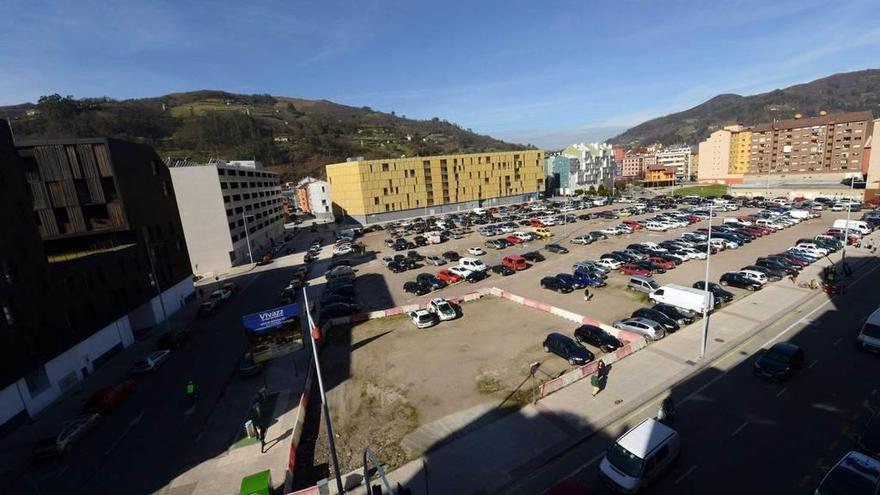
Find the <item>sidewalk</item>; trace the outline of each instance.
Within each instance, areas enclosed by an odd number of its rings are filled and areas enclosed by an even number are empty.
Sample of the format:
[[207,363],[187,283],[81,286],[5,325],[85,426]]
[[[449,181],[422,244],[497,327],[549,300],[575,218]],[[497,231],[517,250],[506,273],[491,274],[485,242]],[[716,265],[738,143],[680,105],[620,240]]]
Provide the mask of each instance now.
[[[263,376],[246,379],[234,378],[228,386],[188,456],[190,468],[170,482],[165,488],[157,493],[168,495],[214,495],[218,493],[237,493],[243,477],[267,469],[271,470],[271,477],[276,489],[284,484],[289,459],[291,438],[299,407],[299,401],[311,357],[307,347],[290,356],[281,357],[270,362],[264,370]],[[266,447],[263,453],[259,441],[236,440],[248,418],[228,413],[247,409],[261,386],[267,386],[267,396],[271,397],[276,394],[274,407],[266,434]],[[223,454],[198,463],[194,460],[205,458],[199,452],[225,450]]]
[[[613,365],[606,388],[597,396],[591,397],[589,380],[582,380],[539,401],[440,447],[390,473],[388,478],[392,485],[400,482],[410,488],[414,494],[442,493],[473,494],[495,493],[513,481],[543,464],[548,458],[597,432],[682,380],[710,366],[712,362],[765,327],[814,297],[826,298],[823,292],[800,288],[784,279],[713,314],[706,360],[699,361],[701,320]],[[817,277],[822,268],[831,264],[826,260],[821,260],[803,270],[801,280]],[[849,248],[850,255],[866,257],[871,256],[866,249]],[[363,486],[348,493],[365,494]],[[298,493],[318,493],[304,490]],[[331,493],[336,492],[331,482]]]

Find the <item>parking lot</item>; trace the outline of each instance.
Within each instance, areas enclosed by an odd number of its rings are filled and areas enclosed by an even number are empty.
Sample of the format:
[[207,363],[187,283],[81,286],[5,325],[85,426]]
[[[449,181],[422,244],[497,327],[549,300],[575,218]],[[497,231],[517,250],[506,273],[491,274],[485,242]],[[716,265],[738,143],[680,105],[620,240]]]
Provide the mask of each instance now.
[[[554,236],[548,239],[528,242],[499,250],[486,248],[484,244],[486,240],[503,236],[485,237],[473,232],[463,238],[416,249],[422,256],[438,255],[451,250],[467,257],[467,247],[481,246],[487,253],[479,257],[488,265],[498,264],[504,256],[538,250],[546,257],[545,261],[531,264],[528,269],[509,276],[493,274],[488,278],[473,284],[461,282],[424,296],[405,293],[402,289],[404,283],[414,279],[418,273],[434,273],[455,263],[439,267],[423,264],[421,268],[394,274],[382,265],[380,257],[396,254],[382,243],[388,236],[383,232],[367,233],[362,240],[369,250],[377,251],[377,259],[359,267],[359,276],[368,273],[380,274],[383,278],[373,277],[372,283],[383,282],[382,300],[378,300],[373,290],[361,290],[362,304],[366,309],[377,309],[426,301],[433,297],[456,295],[481,287],[497,287],[591,317],[610,324],[614,319],[628,315],[647,301],[646,296],[623,289],[629,276],[613,272],[609,275],[606,288],[590,289],[593,299],[584,301],[583,291],[562,294],[542,289],[538,283],[542,277],[570,271],[574,262],[587,259],[597,259],[604,253],[625,248],[628,244],[648,241],[657,242],[678,237],[681,233],[707,226],[709,221],[695,223],[685,228],[673,229],[666,232],[650,232],[643,230],[598,241],[586,246],[571,244],[569,239],[583,233],[618,224],[620,220],[594,219],[561,226],[548,227]],[[710,281],[717,282],[721,274],[754,262],[757,257],[782,251],[791,246],[800,238],[811,237],[825,231],[835,219],[845,217],[845,213],[825,211],[822,217],[804,221],[792,227],[759,238],[735,250],[725,250],[710,257]],[[663,274],[655,274],[655,278],[660,284],[673,283],[688,286],[704,278],[706,262],[699,260],[689,260]],[[724,216],[740,216],[756,213],[758,209],[744,208],[734,212],[721,212],[713,221],[713,225],[718,225]],[[569,254],[557,254],[546,251],[545,246],[557,242],[570,250]],[[731,288],[732,292],[739,298],[747,293],[743,290]],[[653,215],[647,214],[627,218],[638,220]],[[600,207],[588,211],[594,211],[609,208]]]
[[[409,433],[418,427],[471,407],[489,404],[500,409],[517,408],[532,399],[532,388],[537,382],[529,377],[530,362],[540,362],[539,379],[544,380],[571,369],[565,360],[542,350],[542,342],[549,332],[566,330],[572,323],[543,312],[502,299],[488,297],[460,305],[461,316],[426,329],[417,329],[406,315],[370,321],[334,330],[322,354],[330,407],[333,412],[335,434],[348,439],[347,444],[376,446],[384,462],[395,463],[404,460],[400,442]],[[342,465],[354,468],[362,461],[359,451],[348,455],[340,454]],[[598,357],[602,354],[598,349],[589,347]]]

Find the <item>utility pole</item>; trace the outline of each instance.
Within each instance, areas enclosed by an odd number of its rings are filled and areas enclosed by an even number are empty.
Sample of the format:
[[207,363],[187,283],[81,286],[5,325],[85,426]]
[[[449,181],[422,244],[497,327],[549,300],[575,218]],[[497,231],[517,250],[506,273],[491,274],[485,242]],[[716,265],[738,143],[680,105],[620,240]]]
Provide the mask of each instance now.
[[249,238],[249,230],[247,221],[248,215],[243,214],[244,226],[247,246],[250,263],[253,264],[253,260],[251,248],[251,244]]
[[708,333],[708,311],[710,299],[709,276],[709,272],[711,252],[711,236],[712,220],[714,207],[714,203],[710,203],[709,212],[709,221],[706,254],[707,256],[705,267],[704,288],[704,303],[702,315],[703,316],[700,353],[699,358],[704,359],[706,353]]
[[337,488],[337,494],[341,495],[345,493],[340,474],[338,458],[330,413],[323,384],[323,380],[317,348],[312,330],[317,328],[313,320],[310,310],[306,287],[302,288],[304,306],[308,321],[310,339],[315,365],[315,371],[317,377],[324,418],[326,422],[331,457]]

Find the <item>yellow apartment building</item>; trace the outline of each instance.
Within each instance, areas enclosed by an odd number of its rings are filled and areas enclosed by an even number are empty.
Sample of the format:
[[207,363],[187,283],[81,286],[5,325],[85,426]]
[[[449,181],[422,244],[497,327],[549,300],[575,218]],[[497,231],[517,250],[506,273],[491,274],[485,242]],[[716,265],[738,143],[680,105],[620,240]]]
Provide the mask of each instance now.
[[368,160],[356,160],[327,165],[326,170],[334,212],[338,217],[364,224],[389,221],[415,216],[447,213],[467,209],[528,201],[539,197],[544,188],[544,152],[540,150],[516,151]]
[[734,174],[744,174],[748,173],[751,148],[751,132],[747,130],[731,133],[729,173]]

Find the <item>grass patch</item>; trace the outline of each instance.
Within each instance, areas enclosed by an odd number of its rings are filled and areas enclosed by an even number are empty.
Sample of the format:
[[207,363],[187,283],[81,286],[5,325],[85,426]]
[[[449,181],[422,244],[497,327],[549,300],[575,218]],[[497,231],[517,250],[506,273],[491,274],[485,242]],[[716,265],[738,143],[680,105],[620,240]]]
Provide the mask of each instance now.
[[702,197],[711,196],[721,196],[728,193],[728,186],[721,184],[714,184],[710,185],[685,187],[673,191],[672,195],[677,196],[698,196]]
[[501,391],[503,387],[500,381],[496,377],[488,375],[482,375],[478,380],[476,385],[479,393],[486,394],[492,394]]

